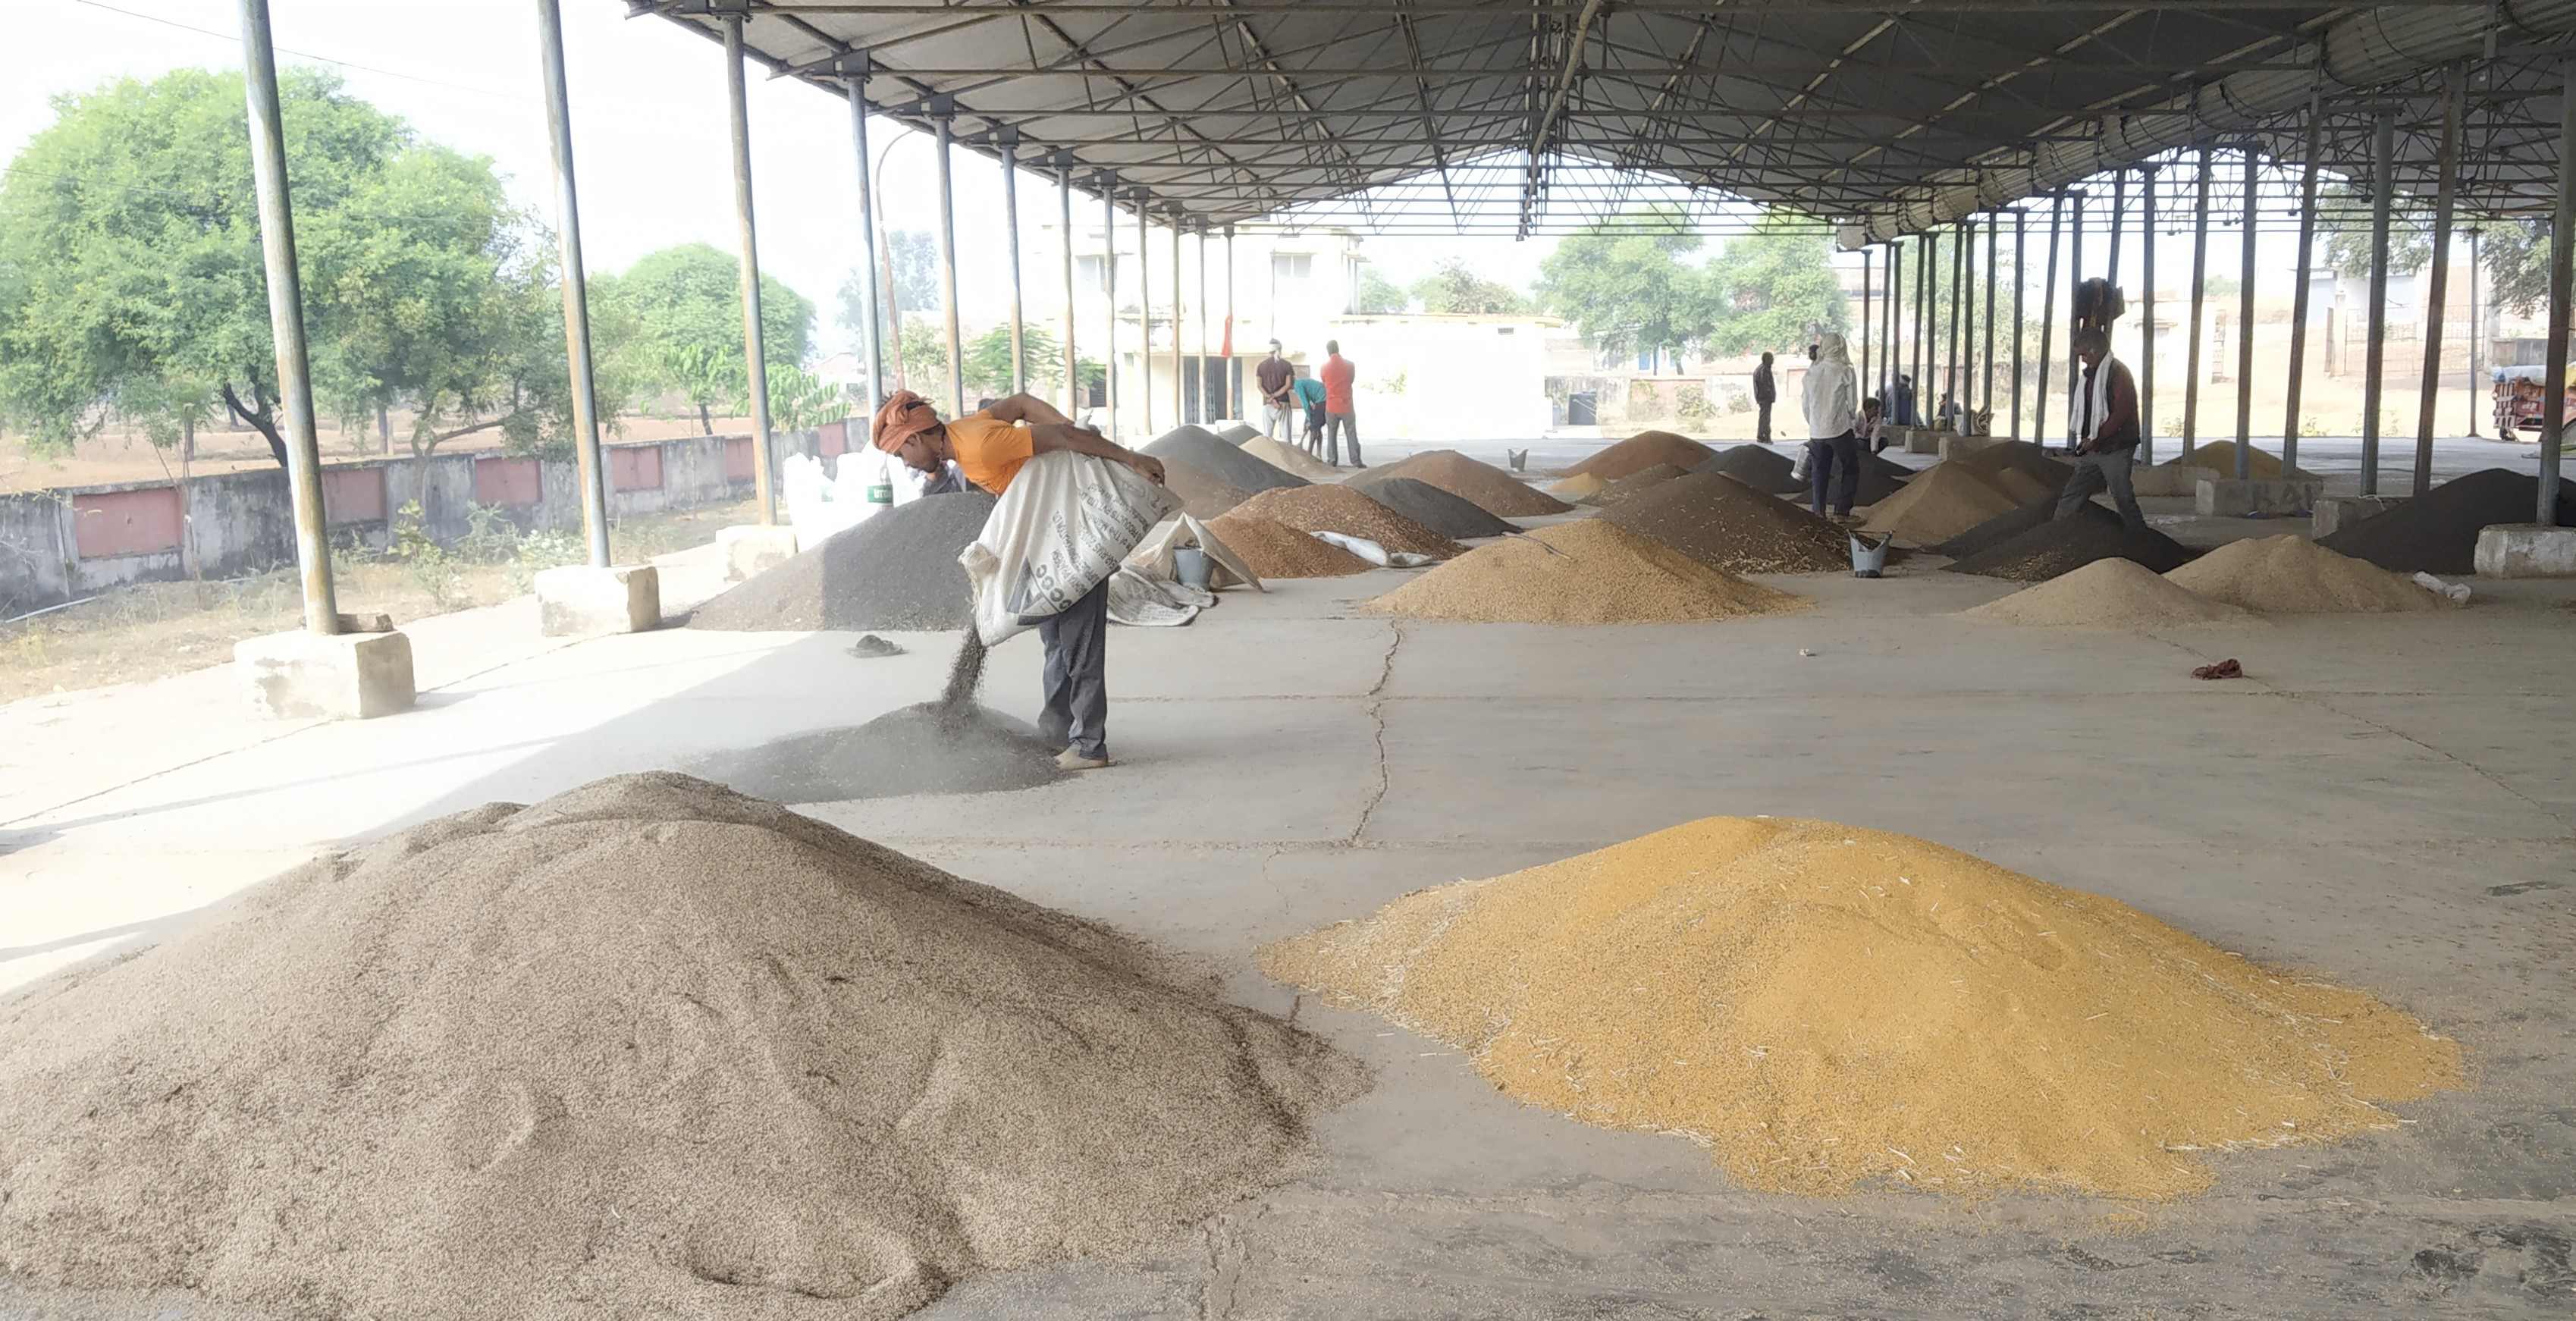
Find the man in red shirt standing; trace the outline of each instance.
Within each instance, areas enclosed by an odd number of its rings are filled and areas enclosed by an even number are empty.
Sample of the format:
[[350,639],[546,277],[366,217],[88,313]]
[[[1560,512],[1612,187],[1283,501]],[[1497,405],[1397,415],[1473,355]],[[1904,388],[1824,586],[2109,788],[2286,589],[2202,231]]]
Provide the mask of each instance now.
[[1356,431],[1353,398],[1354,365],[1339,354],[1338,341],[1328,340],[1325,346],[1328,356],[1318,375],[1325,389],[1327,422],[1325,431],[1326,461],[1339,467],[1340,436],[1348,434],[1352,466],[1365,467]]

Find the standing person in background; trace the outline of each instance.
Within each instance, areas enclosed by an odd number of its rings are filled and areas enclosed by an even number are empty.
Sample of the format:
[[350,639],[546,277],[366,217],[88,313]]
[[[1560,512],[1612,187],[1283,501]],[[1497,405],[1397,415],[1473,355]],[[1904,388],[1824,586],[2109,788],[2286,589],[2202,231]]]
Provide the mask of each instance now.
[[1295,369],[1284,356],[1282,342],[1273,339],[1269,344],[1269,354],[1256,368],[1256,380],[1263,402],[1265,435],[1272,439],[1285,442],[1291,439],[1291,417],[1295,407],[1294,391]]
[[1758,414],[1756,442],[1765,445],[1772,443],[1771,414],[1777,395],[1773,366],[1774,356],[1770,351],[1764,351],[1752,378],[1752,391]]
[[1896,378],[1896,383],[1890,391],[1890,410],[1896,426],[1915,427],[1920,425],[1917,414],[1915,389],[1910,375],[1899,373]]
[[1304,411],[1304,425],[1303,442],[1306,449],[1320,460],[1323,454],[1327,396],[1325,386],[1312,375],[1298,376],[1294,382],[1294,392]]
[[1328,357],[1319,372],[1326,398],[1327,427],[1324,440],[1327,462],[1340,467],[1339,451],[1341,436],[1348,435],[1352,466],[1365,467],[1356,430],[1353,391],[1355,368],[1351,362],[1340,355],[1337,341],[1328,340],[1325,347]]
[[2082,326],[2074,332],[2070,345],[2084,366],[2081,383],[2070,406],[2071,431],[2077,439],[2076,467],[2054,512],[2057,519],[2071,518],[2095,494],[2108,489],[2123,521],[2134,532],[2147,527],[2133,491],[2131,464],[2141,436],[2137,390],[2129,368],[2110,355],[2108,333],[2097,326]]
[[1826,515],[1830,487],[1834,516],[1849,516],[1858,491],[1860,448],[1855,429],[1859,400],[1856,374],[1849,361],[1843,336],[1829,331],[1820,336],[1816,359],[1805,374],[1802,403],[1809,434],[1809,476],[1812,511],[1820,517]]

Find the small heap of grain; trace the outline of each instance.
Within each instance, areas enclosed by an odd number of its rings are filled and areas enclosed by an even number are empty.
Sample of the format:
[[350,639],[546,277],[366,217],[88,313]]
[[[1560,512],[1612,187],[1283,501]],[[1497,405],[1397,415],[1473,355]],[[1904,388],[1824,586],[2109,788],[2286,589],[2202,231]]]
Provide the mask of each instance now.
[[1265,972],[1469,1051],[1478,1072],[1511,1096],[1600,1126],[1688,1136],[1751,1189],[1830,1195],[1881,1182],[1962,1194],[2015,1188],[2160,1198],[2210,1186],[2209,1152],[2332,1140],[2398,1122],[2375,1104],[2462,1085],[2460,1050],[2408,1015],[2364,995],[2249,962],[2111,899],[2053,886],[1928,841],[1819,821],[1721,816],[1510,875],[1416,891],[1371,916],[1277,943],[1261,952]]
[[[2537,480],[2533,476],[2502,469],[2487,469],[2454,479],[2321,539],[2318,544],[2394,571],[2465,575],[2475,572],[2474,553],[2479,532],[2488,525],[2532,522],[2537,512]],[[2559,501],[2559,525],[2576,525],[2576,488]]]
[[[2234,478],[2236,471],[2236,443],[2231,439],[2199,445],[2158,466],[2167,467],[2190,466],[2216,470],[2222,478]],[[2282,461],[2275,455],[2257,448],[2249,447],[2248,470],[2251,478],[2268,480],[2284,477]],[[2293,469],[2288,475],[2293,478],[2315,480],[2315,474]]]
[[1164,460],[1166,487],[1182,501],[1185,512],[1203,521],[1222,515],[1249,498],[1251,493],[1177,458]]
[[2199,595],[2174,583],[2129,558],[2101,558],[2048,581],[1961,613],[1962,617],[1986,622],[2030,626],[2139,630],[2260,622],[2258,617],[2242,608]]
[[2116,515],[2107,521],[2078,516],[2060,520],[2052,519],[1944,567],[1950,571],[2027,582],[2045,581],[2107,557],[2134,561],[2151,573],[2167,572],[2192,559],[2192,551],[2153,528],[2129,529]]
[[1588,474],[1578,474],[1557,482],[1547,489],[1553,494],[1566,496],[1579,500],[1596,493],[1611,484],[1602,478]]
[[1311,480],[1330,480],[1340,476],[1339,469],[1301,448],[1264,436],[1256,436],[1239,443],[1242,452],[1291,474]]
[[1332,532],[1376,542],[1389,551],[1452,558],[1465,553],[1465,547],[1406,518],[1359,492],[1336,485],[1317,485],[1260,493],[1237,508],[1237,514],[1275,520],[1304,532]]
[[1562,471],[1565,476],[1590,475],[1609,482],[1658,465],[1668,465],[1686,472],[1714,456],[1715,451],[1705,445],[1671,433],[1658,430],[1646,430],[1596,453]]
[[1583,499],[1582,503],[1599,507],[1609,507],[1620,503],[1648,489],[1683,476],[1687,469],[1667,464],[1658,464],[1611,481]]
[[1863,526],[1865,531],[1890,535],[1906,545],[1926,546],[1942,542],[2022,504],[1973,472],[1946,461],[1932,466],[1876,505]]
[[751,796],[789,804],[821,803],[923,794],[973,794],[1019,790],[1046,784],[1066,774],[1053,760],[1063,749],[1063,739],[1045,740],[1031,725],[973,703],[971,691],[962,703],[935,701],[902,708],[857,726],[800,731],[750,747],[702,755],[681,766],[687,773]]
[[1182,980],[1141,945],[763,802],[679,775],[604,779],[530,807],[492,803],[287,872],[204,925],[136,957],[71,973],[14,1000],[0,1016],[1,1261],[13,1279],[84,1290],[181,1289],[258,1314],[315,1319],[901,1317],[978,1272],[1138,1251],[1275,1182],[1304,1145],[1306,1119],[1364,1086],[1358,1067],[1313,1037]]
[[1536,489],[1506,471],[1475,460],[1451,449],[1421,452],[1395,464],[1369,469],[1348,479],[1345,484],[1364,491],[1373,482],[1410,477],[1465,499],[1501,518],[1542,516],[1567,512],[1573,507]]
[[2023,503],[2059,496],[2073,475],[2072,466],[2048,455],[2039,445],[2021,441],[2002,441],[1966,454],[1952,462],[1982,478]]
[[1248,515],[1238,511],[1208,522],[1208,529],[1263,580],[1343,576],[1365,572],[1376,566],[1349,551],[1317,539],[1309,533],[1273,519]]
[[1781,613],[1803,608],[1811,602],[1710,568],[1660,543],[1595,518],[1560,524],[1484,546],[1360,606],[1367,612],[1414,618],[1455,621],[1560,624],[1614,624],[1674,622]]
[[[1977,525],[1965,532],[1926,548],[1932,553],[1958,559],[1966,558],[2054,520],[2058,497],[2051,496],[2033,500]],[[2118,514],[2109,507],[2086,500],[2069,517],[2114,525],[2121,521]]]
[[1693,471],[1729,476],[1757,491],[1778,495],[1803,492],[1808,485],[1796,475],[1794,458],[1769,445],[1748,443],[1732,446],[1695,466]]
[[2232,542],[2165,574],[2172,582],[2206,596],[2261,613],[2377,613],[2437,610],[2450,604],[2444,597],[2401,575],[2326,548],[2292,533]]
[[1708,566],[1731,573],[1797,573],[1848,570],[1851,566],[1848,534],[1834,524],[1742,484],[1733,477],[1701,471],[1678,477],[1623,503],[1602,515],[1601,521],[1647,536]]
[[1144,447],[1141,452],[1166,461],[1179,460],[1241,490],[1254,493],[1274,489],[1307,486],[1307,479],[1291,474],[1246,453],[1243,449],[1195,425],[1185,425],[1168,432]]
[[1464,498],[1410,477],[1394,477],[1353,488],[1399,515],[1439,535],[1458,540],[1506,535],[1517,530],[1514,526]]

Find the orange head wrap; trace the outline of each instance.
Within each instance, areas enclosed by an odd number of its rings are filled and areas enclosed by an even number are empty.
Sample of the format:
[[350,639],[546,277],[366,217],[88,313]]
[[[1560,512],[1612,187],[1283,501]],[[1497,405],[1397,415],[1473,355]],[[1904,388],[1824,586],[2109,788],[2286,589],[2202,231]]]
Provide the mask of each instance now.
[[872,423],[871,442],[877,449],[889,453],[898,452],[906,440],[940,426],[940,420],[930,404],[919,395],[908,390],[897,390],[889,396],[875,415]]

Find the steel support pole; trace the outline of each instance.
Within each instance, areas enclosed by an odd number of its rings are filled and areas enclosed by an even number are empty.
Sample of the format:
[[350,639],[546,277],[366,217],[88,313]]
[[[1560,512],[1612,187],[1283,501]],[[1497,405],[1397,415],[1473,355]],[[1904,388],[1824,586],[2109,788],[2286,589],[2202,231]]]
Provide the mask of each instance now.
[[1860,336],[1860,392],[1864,398],[1872,392],[1871,375],[1872,352],[1870,299],[1872,286],[1873,254],[1869,247],[1862,246],[1863,274],[1860,302],[1861,314]]
[[1937,248],[1934,232],[1927,230],[1917,238],[1920,270],[1917,275],[1915,372],[1914,376],[1918,423],[1928,423],[1935,400],[1922,397],[1932,391],[1934,374],[1932,316],[1934,303]]
[[1995,352],[1998,255],[1999,249],[1999,217],[1990,214],[1985,225],[1986,246],[1985,303],[1982,317],[1983,347],[1981,362],[1980,410],[1988,414],[1987,433],[1992,432],[1993,391],[1995,368]]
[[2241,218],[2241,247],[2236,384],[2237,388],[2235,476],[2240,480],[2251,479],[2251,409],[2253,358],[2253,328],[2257,274],[2257,239],[2259,154],[2250,143],[2243,149],[2243,206]]
[[2412,494],[2425,495],[2432,487],[2433,438],[2440,391],[2440,364],[2447,308],[2450,256],[2466,78],[2457,66],[2445,71],[2445,94],[2434,225],[2426,299],[2427,311]]
[[1210,379],[1211,347],[1208,316],[1211,303],[1207,288],[1206,231],[1203,223],[1197,231],[1194,247],[1197,263],[1199,303],[1200,355],[1197,375],[1200,401],[1200,414],[1203,422],[1222,416],[1211,403]]
[[1112,441],[1118,439],[1118,409],[1120,394],[1118,388],[1117,311],[1115,196],[1115,177],[1104,173],[1100,178],[1100,195],[1103,207],[1103,232],[1102,277],[1104,293],[1104,390],[1107,425],[1106,433]]
[[2084,236],[2083,218],[2085,193],[2079,189],[2069,195],[2070,226],[2069,255],[2070,278],[2069,353],[2066,390],[2069,402],[2068,441],[2071,451],[2076,442],[2073,412],[2075,398],[2081,386],[2081,358],[2072,351],[2074,324],[2072,290],[2082,285]]
[[590,565],[603,569],[611,565],[605,477],[599,443],[599,427],[568,103],[568,94],[559,0],[536,0],[552,165],[556,193],[558,253],[574,423],[574,445],[581,488],[582,518]]
[[2141,236],[2142,290],[2140,320],[2140,354],[2138,363],[2140,428],[2141,438],[2139,461],[2147,465],[2154,463],[2154,396],[2156,372],[2156,241],[2155,218],[2158,188],[2157,171],[2151,166],[2141,168]]
[[2016,278],[2012,292],[2012,303],[2014,331],[2011,337],[2011,364],[2008,392],[2010,438],[2018,442],[2022,435],[2023,342],[2026,325],[2024,294],[2026,283],[2026,212],[2016,204],[2014,212]]
[[1882,344],[1880,367],[1883,388],[1887,391],[1887,415],[1891,424],[1902,425],[1904,420],[1897,415],[1894,393],[1896,377],[1901,369],[1899,324],[1901,320],[1901,292],[1903,288],[1903,245],[1901,239],[1888,242],[1888,267],[1881,298]]
[[2034,388],[2033,440],[2044,448],[2051,429],[2046,420],[2054,323],[2054,305],[2062,222],[2067,196],[2063,188],[2052,194],[2047,258],[2042,286],[2043,320]]
[[753,420],[752,442],[755,492],[762,526],[777,524],[777,503],[771,451],[772,422],[766,377],[767,364],[762,320],[745,78],[742,16],[726,17],[724,33],[740,258],[740,297],[744,313],[747,385]]
[[2305,356],[2311,301],[2311,279],[2322,145],[2322,99],[2313,93],[2309,104],[2303,164],[2292,321],[2285,385],[2286,399],[2281,458],[2285,469],[2295,468],[2301,426],[2300,409],[2305,373]]
[[1150,441],[1153,437],[1153,390],[1151,384],[1151,332],[1152,320],[1150,298],[1150,238],[1147,212],[1148,193],[1139,188],[1134,195],[1139,245],[1139,265],[1138,278],[1140,317],[1139,368],[1140,425],[1143,437]]
[[1068,152],[1058,156],[1063,309],[1060,325],[1063,377],[1065,384],[1065,413],[1068,418],[1079,418],[1082,398],[1078,368],[1074,239],[1072,201],[1072,157]]
[[2114,286],[2119,284],[2125,220],[2128,211],[2126,188],[2128,171],[2124,168],[2114,172],[2108,250],[2107,278]]
[[267,0],[241,0],[241,14],[249,133],[276,367],[306,630],[326,637],[341,632],[331,566],[293,216]]
[[2196,450],[2199,394],[2203,379],[2204,313],[2207,255],[2207,234],[2211,195],[2211,150],[2204,145],[2197,153],[2195,179],[2194,241],[2187,349],[2187,372],[2181,452],[2186,458]]
[[2483,377],[2482,364],[2485,336],[2481,307],[2484,278],[2479,230],[2473,228],[2468,232],[2469,260],[2468,376],[2470,387],[2467,393],[2468,419],[2465,434],[2471,438],[2479,438],[2481,398],[2478,386]]
[[963,352],[956,259],[952,157],[953,123],[951,114],[943,112],[934,114],[939,227],[937,236],[943,306],[948,390],[952,418],[965,416],[966,409],[963,375]]
[[1239,359],[1232,350],[1231,335],[1236,323],[1236,273],[1234,240],[1236,231],[1231,223],[1224,228],[1225,303],[1224,330],[1225,366],[1223,370],[1230,401],[1239,410],[1243,397]]
[[1025,393],[1027,386],[1027,366],[1024,348],[1025,332],[1022,258],[1016,184],[1018,170],[1016,133],[1007,129],[998,134],[1010,281],[1009,320],[1010,368],[1010,394]]
[[2535,523],[2556,525],[2562,462],[2563,432],[2567,422],[2565,404],[2571,311],[2571,258],[2576,256],[2576,60],[2564,67],[2555,216],[2550,241],[2548,351]]
[[2373,185],[2369,310],[2370,322],[2366,345],[2362,447],[2361,495],[2377,495],[2381,432],[2381,413],[2385,383],[2386,315],[2389,278],[2389,234],[2394,191],[2395,117],[2383,110],[2374,117],[2372,159]]
[[1973,254],[1975,221],[1971,218],[1962,221],[1953,233],[1951,312],[1949,334],[1949,365],[1944,377],[1957,419],[1953,426],[1965,433],[1969,371],[1968,357],[1973,343],[1969,326],[1973,305],[1969,292],[1973,282]]
[[863,262],[863,303],[869,391],[867,412],[871,414],[886,398],[883,341],[887,319],[880,308],[880,269],[867,131],[867,102],[864,95],[865,76],[853,76],[842,79],[850,110],[855,151]]
[[1173,416],[1176,427],[1188,422],[1184,381],[1185,357],[1183,346],[1183,332],[1185,312],[1184,283],[1182,279],[1182,221],[1176,211],[1170,226],[1172,279],[1172,316]]

